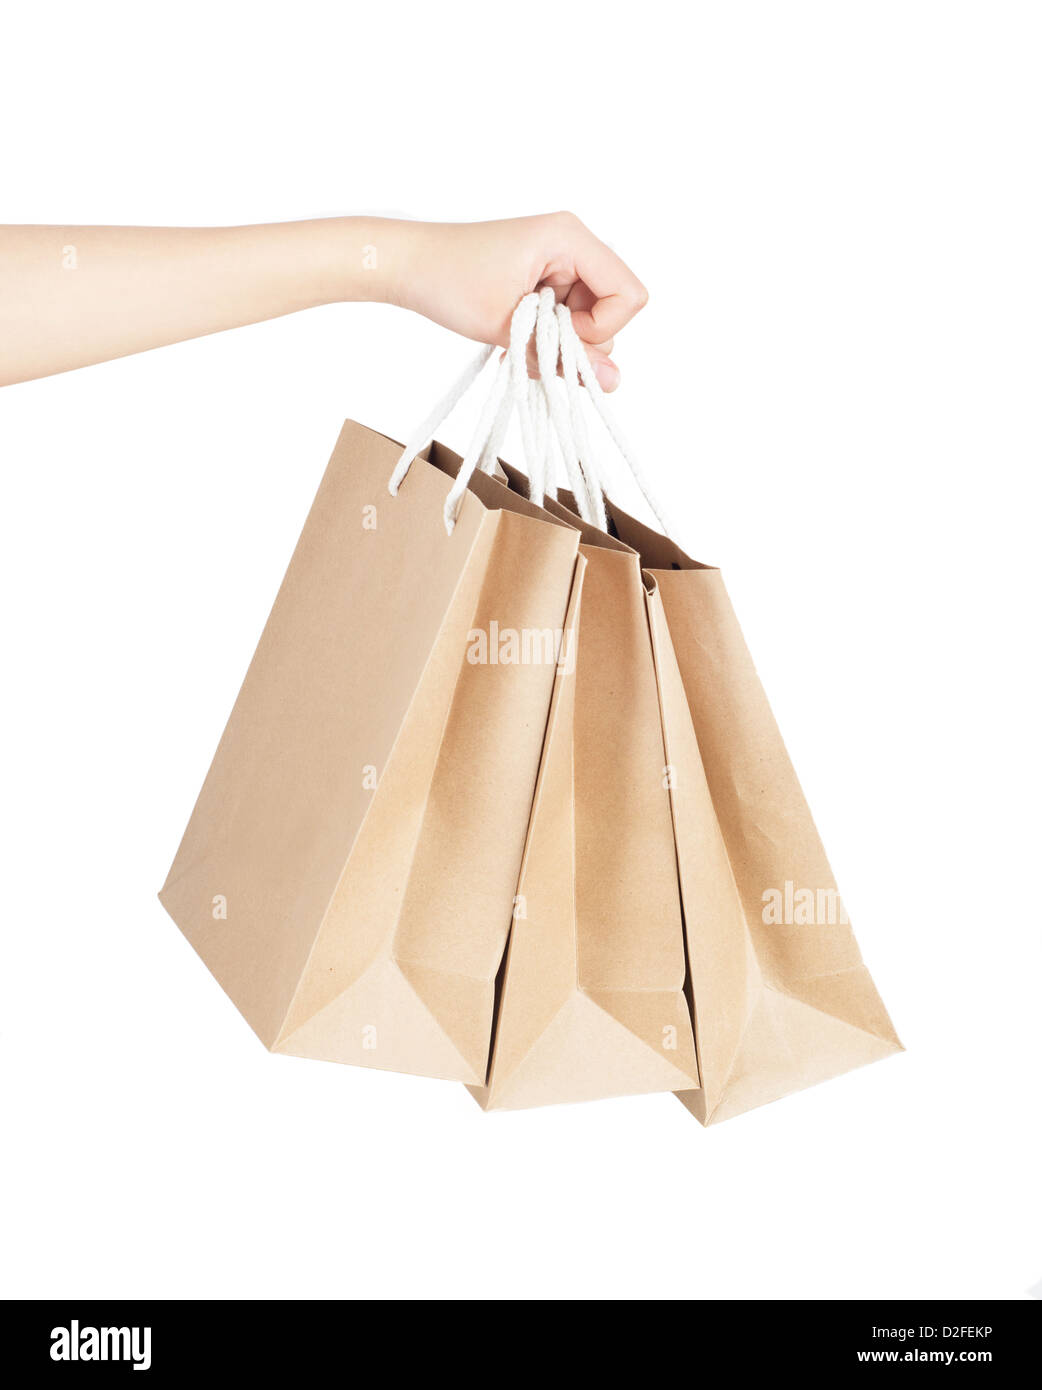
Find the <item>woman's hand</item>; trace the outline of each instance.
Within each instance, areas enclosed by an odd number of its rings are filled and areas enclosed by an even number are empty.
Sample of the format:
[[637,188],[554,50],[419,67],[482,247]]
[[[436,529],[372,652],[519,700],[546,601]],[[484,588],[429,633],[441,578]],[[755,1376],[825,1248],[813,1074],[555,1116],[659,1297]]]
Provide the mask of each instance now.
[[[507,346],[511,314],[523,295],[545,284],[573,311],[573,324],[584,343],[603,390],[613,391],[619,382],[619,369],[611,359],[614,337],[647,302],[647,290],[623,261],[571,213],[558,213],[498,221],[452,224],[398,222],[382,224],[400,244],[393,255],[383,296],[469,338]],[[373,224],[374,250],[379,256],[380,222]]]

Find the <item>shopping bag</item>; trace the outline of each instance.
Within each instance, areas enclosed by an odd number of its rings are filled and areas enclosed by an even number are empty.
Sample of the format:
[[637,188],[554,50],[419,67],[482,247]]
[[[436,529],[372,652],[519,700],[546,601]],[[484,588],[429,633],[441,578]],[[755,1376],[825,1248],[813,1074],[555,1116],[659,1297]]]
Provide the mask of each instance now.
[[[819,837],[717,568],[695,566],[677,554],[667,568],[650,570],[657,588],[651,602],[651,619],[671,780],[702,1086],[679,1097],[704,1124],[727,1118],[901,1050],[901,1045],[860,952]],[[625,532],[626,522],[616,511],[615,525]]]
[[[821,842],[718,571],[691,559],[667,536],[604,501],[605,519],[611,533],[640,554],[644,569],[683,902],[699,1086],[677,1092],[685,1105],[705,1124],[719,1121],[903,1049],[859,951]],[[646,495],[647,487],[586,363],[582,380]],[[573,516],[582,508],[574,493],[562,488],[559,498]],[[571,325],[562,315],[562,342]]]
[[697,1067],[684,985],[686,970],[681,912],[661,734],[642,588],[635,558],[623,552],[582,545],[583,578],[573,591],[564,662],[560,663],[504,969],[488,1085],[473,1092],[486,1109],[516,1108],[697,1085]]
[[502,633],[562,631],[577,560],[578,535],[570,529],[523,513],[504,496],[487,505],[472,491],[454,502],[451,536],[442,523],[454,478],[417,456],[393,499],[387,485],[403,446],[352,422],[345,424],[160,898],[168,911],[264,1043],[275,1051],[483,1084],[486,1075],[496,979],[506,941],[556,669],[555,652],[523,662],[499,659]]
[[[573,590],[502,978],[488,1084],[471,1092],[488,1109],[503,1109],[697,1086],[697,1068],[689,1009],[684,992],[686,966],[677,869],[657,692],[639,559],[631,549],[548,499],[534,513],[579,531],[581,572]],[[499,463],[498,471],[516,492],[528,495],[529,479]],[[482,496],[498,484],[476,473]]]

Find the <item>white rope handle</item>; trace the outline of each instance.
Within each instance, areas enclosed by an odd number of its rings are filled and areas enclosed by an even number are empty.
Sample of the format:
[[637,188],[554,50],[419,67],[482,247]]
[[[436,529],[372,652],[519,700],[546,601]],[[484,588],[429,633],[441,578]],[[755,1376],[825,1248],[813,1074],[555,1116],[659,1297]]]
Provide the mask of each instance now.
[[[669,535],[659,504],[655,500],[634,452],[623,433],[600,386],[583,344],[574,328],[570,312],[564,304],[556,306],[562,350],[562,367],[568,389],[572,365],[615,445],[627,466],[646,504],[655,517],[664,535]],[[585,435],[585,423],[582,419],[577,384],[573,381],[571,389],[573,428]],[[597,480],[596,489],[600,494],[601,507],[603,512],[603,489],[599,479],[599,473],[588,453],[583,456],[584,468],[588,476]],[[589,449],[588,439],[585,448]]]
[[443,513],[447,533],[452,535],[463,497],[471,478],[481,461],[487,441],[495,426],[501,403],[505,397],[509,374],[509,362],[504,360],[497,371],[493,386],[485,402],[474,437],[464,456],[452,486],[446,498]]
[[[540,380],[528,379],[524,384],[524,393],[520,401],[519,410],[523,436],[526,441],[526,458],[529,469],[529,498],[541,507],[545,501],[547,477],[551,474],[553,433],[550,427],[547,399]],[[527,439],[531,436],[531,450],[527,446]]]
[[496,421],[482,455],[480,467],[489,474],[494,473],[514,408],[519,409],[526,458],[531,460],[535,446],[534,439],[525,434],[526,423],[521,404],[526,395],[528,382],[527,361],[527,348],[536,324],[538,297],[533,291],[521,299],[511,319],[508,349],[501,370],[507,370],[507,390],[497,414]]
[[571,428],[575,450],[592,505],[596,526],[607,532],[608,525],[605,507],[605,489],[591,451],[582,406],[577,353],[578,339],[572,326],[570,310],[563,304],[557,304],[555,310],[558,323],[561,351],[561,369],[569,408],[568,423]]
[[[552,465],[554,440],[560,449],[568,481],[581,518],[602,530],[608,530],[603,483],[594,460],[582,408],[582,384],[664,533],[668,533],[633,454],[607,404],[566,305],[557,303],[552,288],[524,295],[512,316],[508,348],[497,368],[476,429],[445,502],[444,519],[447,532],[452,534],[465,491],[476,469],[493,473],[515,409],[518,413],[530,481],[529,496],[538,506],[557,491]],[[431,443],[437,430],[480,375],[497,349],[492,345],[483,348],[408,441],[388,481],[388,490],[394,497],[417,456]],[[526,352],[534,331],[539,380],[529,380]],[[564,396],[557,368],[560,361]]]
[[435,433],[465,393],[476,380],[495,351],[494,346],[490,345],[483,348],[467,367],[454,385],[437,404],[427,418],[414,432],[405,446],[388,483],[388,490],[392,496],[397,496],[399,488],[416,458],[432,441]]
[[[476,469],[493,472],[515,408],[519,414],[525,453],[531,474],[535,475],[540,503],[546,492],[547,455],[552,432],[533,402],[527,364],[528,345],[534,330],[544,369],[555,376],[560,344],[552,289],[524,296],[512,315],[509,346],[498,367],[473,436],[445,502],[444,517],[447,533],[452,534],[464,494]],[[491,346],[483,349],[408,441],[387,485],[394,497],[418,454],[430,444],[436,431],[480,375],[497,348]],[[570,482],[583,518],[596,524],[596,508],[590,501],[574,446],[562,445]],[[563,416],[559,425],[565,439],[570,438]],[[540,322],[544,343],[539,348]]]
[[597,490],[596,500],[588,487],[580,463],[566,409],[558,390],[557,369],[560,352],[560,321],[556,311],[556,299],[552,289],[545,288],[540,292],[536,328],[536,349],[541,382],[559,445],[561,449],[570,486],[582,518],[597,527],[606,528],[603,504]]

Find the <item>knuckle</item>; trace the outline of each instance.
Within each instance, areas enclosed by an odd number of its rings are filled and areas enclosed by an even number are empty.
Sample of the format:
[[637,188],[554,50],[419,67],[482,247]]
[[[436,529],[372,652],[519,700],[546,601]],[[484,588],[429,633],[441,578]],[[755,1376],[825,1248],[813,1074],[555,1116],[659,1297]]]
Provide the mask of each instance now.
[[567,229],[572,229],[582,226],[581,222],[577,215],[570,211],[563,210],[552,214],[553,220],[560,226]]

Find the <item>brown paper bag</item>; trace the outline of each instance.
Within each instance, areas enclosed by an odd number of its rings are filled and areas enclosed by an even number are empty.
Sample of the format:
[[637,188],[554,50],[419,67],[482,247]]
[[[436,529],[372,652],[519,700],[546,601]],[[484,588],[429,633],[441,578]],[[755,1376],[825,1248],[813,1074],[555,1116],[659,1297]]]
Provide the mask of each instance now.
[[717,569],[690,560],[677,546],[615,508],[610,508],[614,531],[639,552],[654,587],[649,600],[683,897],[701,1090],[680,1091],[680,1099],[704,1124],[722,1120],[900,1050],[900,1042],[858,950],[819,837]]
[[386,488],[402,446],[349,421],[338,442],[161,896],[168,911],[266,1045],[280,1052],[480,1083],[485,1082],[496,979],[506,941],[554,680],[555,654],[521,663],[501,658],[502,635],[562,631],[577,558],[578,535],[516,506],[467,494],[449,537],[441,519],[451,480],[445,469],[417,459],[395,499]]
[[[501,987],[488,1085],[471,1090],[486,1109],[514,1108],[696,1086],[698,1073],[685,982],[683,926],[657,693],[639,561],[631,549],[591,528],[550,500],[538,513],[580,528],[583,575],[571,594],[565,654],[558,671]],[[517,489],[528,487],[519,473],[506,470]]]

